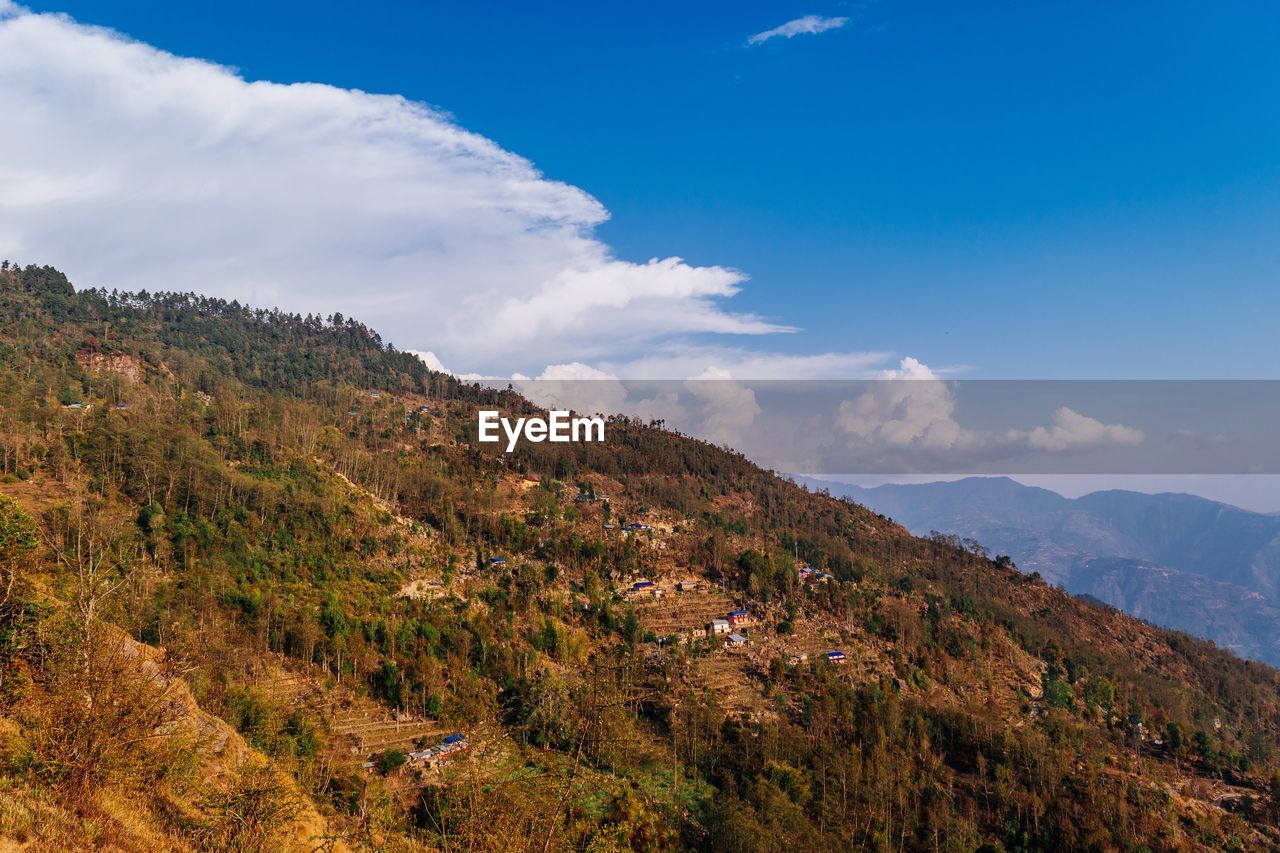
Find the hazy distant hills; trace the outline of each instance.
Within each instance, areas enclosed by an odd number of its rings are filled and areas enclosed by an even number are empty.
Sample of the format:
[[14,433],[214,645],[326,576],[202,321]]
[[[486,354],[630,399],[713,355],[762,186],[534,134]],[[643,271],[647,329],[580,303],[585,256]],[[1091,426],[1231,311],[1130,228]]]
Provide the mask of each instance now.
[[1008,478],[971,478],[958,481],[868,488],[823,483],[922,534],[935,530],[976,539],[996,554],[1009,554],[1025,572],[1036,571],[1075,594],[1088,595],[1149,621],[1207,637],[1246,656],[1280,664],[1280,514],[1261,514],[1186,494],[1145,494],[1118,490],[1097,492],[1072,500],[1045,489],[1022,485]]

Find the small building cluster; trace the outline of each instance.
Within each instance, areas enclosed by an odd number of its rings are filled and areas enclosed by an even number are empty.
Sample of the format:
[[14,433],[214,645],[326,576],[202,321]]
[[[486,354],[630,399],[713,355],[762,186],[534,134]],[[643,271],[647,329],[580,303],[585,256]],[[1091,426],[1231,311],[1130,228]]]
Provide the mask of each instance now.
[[410,764],[434,768],[443,762],[456,756],[468,750],[470,745],[464,733],[453,733],[442,739],[436,744],[426,749],[409,753],[408,758]]
[[[731,610],[724,619],[715,619],[707,624],[706,631],[709,636],[715,636],[734,633],[736,627],[749,624],[753,621],[749,611],[742,609]],[[746,645],[746,636],[738,635],[744,641],[739,645]]]
[[677,580],[673,583],[669,580],[656,581],[642,577],[629,582],[625,582],[617,588],[617,593],[629,599],[646,598],[660,599],[675,594],[696,592],[704,589],[706,583],[697,579],[685,579]]
[[798,572],[799,578],[802,582],[823,583],[827,583],[835,579],[833,576],[806,564],[800,566]]
[[660,586],[654,582],[646,578],[642,578],[635,581],[628,587],[623,590],[623,594],[627,599],[650,598],[662,598],[667,592]]

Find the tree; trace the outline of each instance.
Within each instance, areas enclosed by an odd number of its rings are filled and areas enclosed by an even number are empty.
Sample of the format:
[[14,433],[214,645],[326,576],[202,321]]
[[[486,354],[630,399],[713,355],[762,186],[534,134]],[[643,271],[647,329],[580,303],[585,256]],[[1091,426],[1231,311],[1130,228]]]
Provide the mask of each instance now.
[[14,593],[22,568],[35,550],[38,540],[38,531],[35,524],[16,502],[7,497],[0,496],[0,685],[6,675],[5,658],[19,651],[24,646],[24,637],[30,633],[22,629],[30,614],[19,602],[13,602]]
[[402,750],[392,748],[381,753],[377,759],[380,772],[386,775],[393,773],[407,763],[408,757]]
[[75,584],[72,602],[82,643],[82,659],[86,677],[90,666],[93,631],[105,602],[127,581],[135,550],[134,544],[123,535],[124,520],[110,517],[100,498],[86,497],[79,500],[76,507],[65,504],[53,508],[45,514],[47,544],[61,567],[70,574]]
[[9,602],[22,564],[36,548],[39,541],[39,534],[36,524],[14,500],[5,496],[0,496],[0,613]]
[[642,626],[633,608],[628,610],[621,627],[621,632],[624,639],[628,644],[634,646],[641,638],[642,630]]
[[633,782],[627,781],[611,798],[606,807],[605,818],[598,833],[592,837],[587,846],[587,851],[659,851],[676,849],[677,836],[650,799],[645,796]]
[[1171,753],[1176,756],[1180,756],[1184,753],[1186,746],[1186,740],[1181,727],[1177,722],[1169,722],[1166,727],[1166,739],[1168,748]]

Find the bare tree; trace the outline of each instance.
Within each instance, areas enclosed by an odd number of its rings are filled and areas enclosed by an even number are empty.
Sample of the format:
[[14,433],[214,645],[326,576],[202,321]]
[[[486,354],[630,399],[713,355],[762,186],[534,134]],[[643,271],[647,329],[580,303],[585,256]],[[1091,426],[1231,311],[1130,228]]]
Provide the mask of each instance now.
[[44,540],[61,569],[73,579],[74,589],[71,603],[81,647],[80,654],[83,675],[88,682],[91,674],[94,627],[106,602],[128,581],[138,551],[136,538],[125,535],[127,520],[109,515],[101,499],[83,495],[75,506],[64,504],[45,512]]

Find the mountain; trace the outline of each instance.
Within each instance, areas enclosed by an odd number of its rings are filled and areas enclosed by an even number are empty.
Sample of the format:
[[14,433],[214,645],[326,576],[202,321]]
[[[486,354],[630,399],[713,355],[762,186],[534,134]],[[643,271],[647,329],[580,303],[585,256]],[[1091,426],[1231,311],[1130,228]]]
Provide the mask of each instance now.
[[[918,536],[856,503],[801,488],[729,450],[626,417],[609,418],[604,443],[522,443],[511,454],[476,440],[478,411],[539,415],[529,400],[434,373],[354,320],[261,310],[191,294],[76,291],[57,269],[3,265],[0,279],[0,846],[42,849],[367,849],[714,850],[841,849],[1263,849],[1280,843],[1280,673],[1191,637],[1070,596],[956,539]],[[1035,494],[1022,511],[1035,517],[1050,498]],[[732,618],[733,639],[707,625]]]
[[977,540],[996,553],[1009,554],[1024,571],[1035,572],[1077,594],[1088,594],[1141,618],[1203,636],[1249,657],[1280,664],[1280,530],[1280,517],[1252,512],[1190,495],[1102,491],[1071,499],[1006,478],[969,478],[958,481],[865,488],[839,486],[840,492],[895,519],[919,534],[935,530]]
[[1185,494],[1148,495],[1124,491],[1105,491],[1082,496],[1075,504],[1119,533],[1130,553],[1113,555],[1135,557],[1256,590],[1274,602],[1280,594],[1280,518],[1246,511],[1235,507]]

